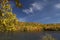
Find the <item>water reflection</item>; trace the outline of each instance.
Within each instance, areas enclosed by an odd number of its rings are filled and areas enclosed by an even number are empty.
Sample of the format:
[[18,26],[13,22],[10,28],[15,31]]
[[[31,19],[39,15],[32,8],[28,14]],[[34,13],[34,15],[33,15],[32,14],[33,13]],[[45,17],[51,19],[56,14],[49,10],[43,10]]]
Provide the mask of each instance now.
[[59,32],[55,31],[56,32],[50,31],[51,32],[47,31],[45,32],[24,32],[12,33],[0,33],[0,40],[41,40],[44,35],[48,34],[52,35],[55,39],[60,40],[60,30]]

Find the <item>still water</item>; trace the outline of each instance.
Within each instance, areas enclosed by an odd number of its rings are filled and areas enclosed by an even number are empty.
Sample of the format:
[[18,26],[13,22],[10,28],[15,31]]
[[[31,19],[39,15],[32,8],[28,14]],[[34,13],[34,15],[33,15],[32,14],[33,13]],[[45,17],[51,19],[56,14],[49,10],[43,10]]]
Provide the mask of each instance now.
[[12,33],[0,33],[0,40],[41,40],[41,39],[45,34],[49,34],[53,36],[55,39],[60,40],[60,31],[46,31],[44,32],[24,32]]

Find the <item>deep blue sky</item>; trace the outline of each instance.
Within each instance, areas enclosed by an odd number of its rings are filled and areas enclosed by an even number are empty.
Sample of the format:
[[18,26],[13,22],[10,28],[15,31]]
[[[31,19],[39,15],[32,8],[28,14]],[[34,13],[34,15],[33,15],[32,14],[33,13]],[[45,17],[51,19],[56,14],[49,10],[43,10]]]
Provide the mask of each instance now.
[[18,21],[25,22],[31,22],[44,23],[60,23],[60,0],[20,0],[20,1],[23,5],[23,7],[21,8],[16,8],[15,4],[12,2],[11,2],[13,10],[13,14],[14,12],[16,14],[18,19],[20,20]]

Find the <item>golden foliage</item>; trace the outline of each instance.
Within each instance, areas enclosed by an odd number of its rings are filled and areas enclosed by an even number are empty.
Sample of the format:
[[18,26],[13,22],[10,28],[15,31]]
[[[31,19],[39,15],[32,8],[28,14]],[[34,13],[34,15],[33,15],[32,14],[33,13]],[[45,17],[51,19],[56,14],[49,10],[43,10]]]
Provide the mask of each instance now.
[[[16,29],[15,25],[16,27],[18,24],[18,22],[15,14],[13,14],[11,9],[12,9],[8,1],[9,0],[5,0],[3,1],[2,1],[0,5],[2,8],[0,8],[0,31],[5,31],[3,32],[10,31],[15,31]],[[4,10],[4,11],[3,12],[3,10]]]

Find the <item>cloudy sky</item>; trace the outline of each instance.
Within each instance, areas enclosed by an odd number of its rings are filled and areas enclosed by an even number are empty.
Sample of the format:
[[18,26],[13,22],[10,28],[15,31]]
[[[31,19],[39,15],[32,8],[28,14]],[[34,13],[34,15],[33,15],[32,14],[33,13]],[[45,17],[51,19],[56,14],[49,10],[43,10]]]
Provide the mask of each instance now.
[[12,2],[13,13],[15,13],[16,14],[18,19],[20,20],[18,21],[25,22],[31,22],[44,23],[60,23],[60,0],[20,0],[20,1],[23,5],[23,7],[21,8],[16,8],[16,7],[12,1],[11,4]]

